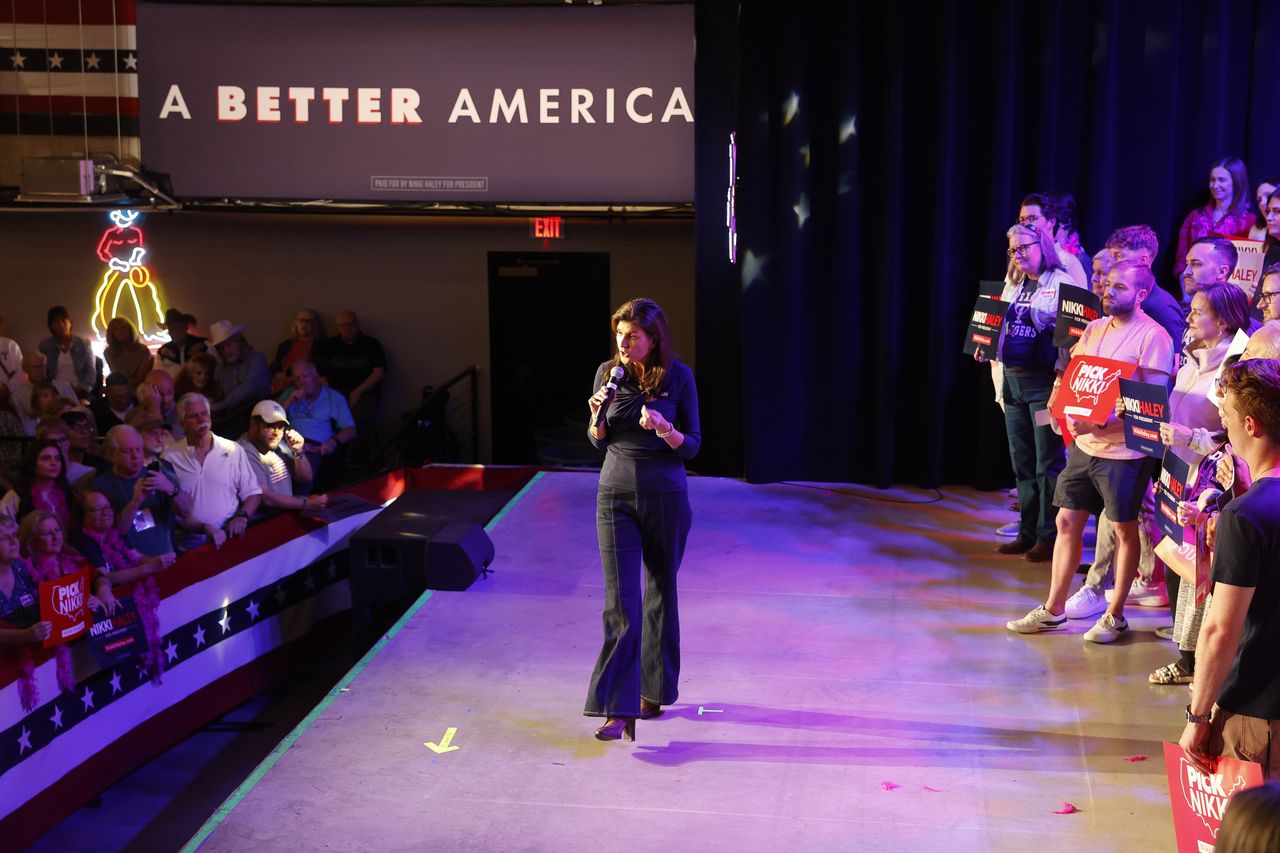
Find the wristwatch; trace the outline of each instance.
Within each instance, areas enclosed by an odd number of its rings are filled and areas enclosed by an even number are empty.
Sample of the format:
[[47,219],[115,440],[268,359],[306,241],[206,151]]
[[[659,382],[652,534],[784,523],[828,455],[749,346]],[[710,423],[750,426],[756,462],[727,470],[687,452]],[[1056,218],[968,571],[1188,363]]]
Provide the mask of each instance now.
[[1193,724],[1206,724],[1210,722],[1211,718],[1211,713],[1200,715],[1192,713],[1189,703],[1186,707],[1186,721]]

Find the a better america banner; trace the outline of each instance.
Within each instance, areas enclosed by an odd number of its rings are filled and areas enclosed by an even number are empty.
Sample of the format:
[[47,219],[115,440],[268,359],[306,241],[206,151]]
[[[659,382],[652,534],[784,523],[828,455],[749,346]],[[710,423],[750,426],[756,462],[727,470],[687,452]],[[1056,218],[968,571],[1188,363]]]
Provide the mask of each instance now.
[[485,203],[685,203],[693,201],[693,13],[691,5],[502,7],[211,6],[149,3],[138,8],[142,142],[145,168],[170,175],[174,192],[183,197],[219,197]]

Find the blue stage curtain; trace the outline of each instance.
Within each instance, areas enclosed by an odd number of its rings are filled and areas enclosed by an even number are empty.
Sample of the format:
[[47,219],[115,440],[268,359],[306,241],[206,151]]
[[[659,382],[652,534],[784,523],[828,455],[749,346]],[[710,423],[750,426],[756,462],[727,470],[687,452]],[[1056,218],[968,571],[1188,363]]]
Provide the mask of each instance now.
[[[987,369],[961,355],[962,338],[979,279],[1003,277],[1005,239],[1022,195],[1041,188],[1073,192],[1078,200],[1083,244],[1092,254],[1115,227],[1148,222],[1162,239],[1156,277],[1168,288],[1177,229],[1189,209],[1205,202],[1208,165],[1226,154],[1245,158],[1253,182],[1280,169],[1280,105],[1275,96],[1280,7],[1265,0],[968,2],[791,4],[710,0],[698,8],[698,371],[704,404],[702,470],[763,482],[789,479],[997,487],[1011,483],[1005,438]],[[727,133],[738,133],[740,182],[737,191],[739,264],[730,267],[723,251]]]

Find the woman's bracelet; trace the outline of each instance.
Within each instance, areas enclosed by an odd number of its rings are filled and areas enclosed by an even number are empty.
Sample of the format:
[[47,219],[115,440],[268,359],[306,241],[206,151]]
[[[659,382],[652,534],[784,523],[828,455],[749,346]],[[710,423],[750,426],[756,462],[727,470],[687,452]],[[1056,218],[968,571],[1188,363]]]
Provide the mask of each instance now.
[[670,426],[672,427],[665,433],[655,433],[657,438],[664,439],[671,435],[675,430],[674,426]]

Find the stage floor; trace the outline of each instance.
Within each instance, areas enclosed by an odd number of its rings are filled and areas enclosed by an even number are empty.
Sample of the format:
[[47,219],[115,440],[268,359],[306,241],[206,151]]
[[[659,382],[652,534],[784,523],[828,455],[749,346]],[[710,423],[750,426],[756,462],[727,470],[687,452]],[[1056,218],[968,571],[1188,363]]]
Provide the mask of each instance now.
[[[1135,636],[1110,648],[1082,642],[1087,622],[1072,622],[1067,634],[1022,637],[1003,627],[1044,597],[1048,568],[992,554],[993,529],[1011,519],[1004,496],[948,487],[941,502],[923,504],[933,493],[691,480],[694,526],[680,579],[683,670],[680,701],[661,719],[638,722],[636,744],[593,740],[594,720],[580,716],[588,676],[599,647],[602,587],[594,534],[594,474],[543,474],[493,527],[495,574],[462,593],[434,592],[384,648],[224,815],[201,850],[682,851],[1170,850],[1175,846],[1159,741],[1179,736],[1186,688],[1149,686],[1146,674],[1177,656],[1152,630],[1168,621],[1165,611],[1129,608]],[[453,751],[432,752],[451,728]],[[1054,814],[1069,801],[1079,813]]]

